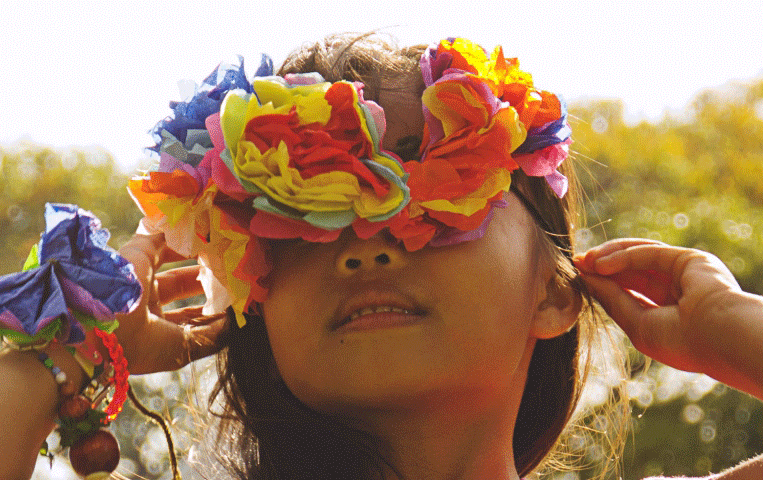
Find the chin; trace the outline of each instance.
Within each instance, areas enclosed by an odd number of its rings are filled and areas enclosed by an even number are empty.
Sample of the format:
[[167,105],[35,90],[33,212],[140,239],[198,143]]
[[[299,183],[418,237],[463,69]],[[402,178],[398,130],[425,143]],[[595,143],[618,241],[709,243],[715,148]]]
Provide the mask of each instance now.
[[315,410],[327,413],[343,413],[349,410],[405,408],[406,404],[415,405],[427,401],[439,393],[456,391],[474,380],[475,354],[449,348],[434,335],[425,335],[416,327],[409,328],[338,336],[299,357],[289,356],[279,359],[279,371],[289,389],[302,403]]
[[409,367],[395,368],[388,363],[375,370],[335,373],[329,381],[317,381],[310,384],[298,383],[293,386],[286,382],[291,391],[302,403],[315,410],[326,414],[347,415],[354,417],[362,417],[364,412],[368,412],[406,408],[412,408],[427,402],[434,396],[451,388],[449,384],[452,379],[434,375],[431,369],[414,369]]

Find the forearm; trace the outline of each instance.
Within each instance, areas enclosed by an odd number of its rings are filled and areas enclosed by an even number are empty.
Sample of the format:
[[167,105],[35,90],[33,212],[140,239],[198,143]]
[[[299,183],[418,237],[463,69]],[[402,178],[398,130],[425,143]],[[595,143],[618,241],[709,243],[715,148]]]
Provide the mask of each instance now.
[[[763,400],[763,297],[747,293],[743,293],[721,304],[709,314],[713,316],[718,328],[718,333],[714,344],[722,361],[716,370],[711,372],[705,372],[720,381]],[[725,321],[733,318],[737,321]]]
[[[51,373],[37,358],[37,352],[31,351],[22,352],[6,349],[0,353],[0,376],[2,383],[0,390],[0,442],[0,479],[28,479],[32,474],[40,446],[54,427],[59,398],[58,386]],[[84,383],[84,374],[74,358],[60,345],[54,344],[45,349],[54,364],[63,370],[77,388]]]
[[717,474],[711,475],[707,480],[759,480],[763,478],[763,456],[758,456],[734,467]]

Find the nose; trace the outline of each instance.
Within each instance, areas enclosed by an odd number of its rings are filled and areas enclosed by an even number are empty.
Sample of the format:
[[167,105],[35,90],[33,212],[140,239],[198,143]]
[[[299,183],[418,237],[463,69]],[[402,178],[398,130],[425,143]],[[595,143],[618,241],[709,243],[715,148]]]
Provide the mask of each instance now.
[[336,260],[336,268],[338,273],[343,276],[351,276],[363,272],[367,272],[379,269],[388,270],[393,270],[403,266],[408,263],[402,246],[397,244],[396,240],[390,236],[378,234],[366,240],[359,239],[352,234],[352,238],[347,240]]

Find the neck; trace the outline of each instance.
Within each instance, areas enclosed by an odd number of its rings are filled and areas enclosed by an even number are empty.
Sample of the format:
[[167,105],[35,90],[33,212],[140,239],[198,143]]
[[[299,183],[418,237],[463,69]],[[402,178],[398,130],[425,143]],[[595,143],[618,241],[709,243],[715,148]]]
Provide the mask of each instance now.
[[[512,438],[514,419],[505,417],[500,406],[490,409],[478,408],[474,405],[464,405],[465,399],[454,399],[453,403],[445,402],[424,412],[412,412],[408,414],[393,414],[381,419],[386,423],[376,431],[389,447],[391,462],[405,479],[439,480],[450,479],[466,480],[487,478],[505,480],[519,480],[514,463]],[[388,478],[396,478],[393,474]]]
[[[514,428],[533,347],[529,345],[525,356],[515,374],[505,382],[480,389],[464,390],[457,392],[438,392],[406,402],[398,403],[396,407],[365,412],[363,424],[386,445],[386,457],[403,479],[442,480],[475,480],[489,478],[497,480],[519,480],[514,460],[513,449]],[[389,467],[384,478],[397,479],[398,475]]]

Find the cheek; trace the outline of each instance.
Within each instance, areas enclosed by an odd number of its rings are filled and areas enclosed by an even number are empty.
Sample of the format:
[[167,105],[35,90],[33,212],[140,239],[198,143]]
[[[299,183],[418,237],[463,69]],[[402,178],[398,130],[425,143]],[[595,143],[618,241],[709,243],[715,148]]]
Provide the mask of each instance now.
[[268,330],[274,341],[286,341],[291,338],[297,338],[304,334],[307,328],[311,326],[306,320],[318,314],[322,293],[330,283],[327,271],[329,267],[322,252],[325,246],[318,245],[314,247],[296,247],[273,255],[273,265],[269,279],[269,291],[268,298],[262,305],[265,318],[273,322],[268,323]]
[[479,241],[464,245],[456,254],[449,255],[446,262],[441,262],[440,270],[442,277],[451,279],[454,287],[460,290],[460,308],[465,312],[483,312],[490,311],[517,315],[521,312],[526,312],[533,302],[537,277],[532,244],[526,235],[521,235],[522,231],[511,231],[510,226],[499,230],[500,224]]
[[299,321],[300,302],[295,299],[276,296],[275,298],[271,297],[263,306],[263,311],[268,337],[275,362],[279,374],[291,392],[301,400],[305,401],[304,385],[313,382],[308,378],[310,369],[306,368],[311,362],[311,357],[317,346],[314,341],[316,337]]
[[325,256],[309,254],[305,255],[294,255],[280,258],[272,270],[269,297],[262,305],[262,310],[270,344],[279,373],[287,386],[296,397],[309,405],[312,389],[309,385],[319,384],[322,379],[314,378],[316,370],[310,367],[316,363],[316,356],[323,348],[321,342],[325,321],[330,310],[325,301],[326,289],[330,287],[331,282],[326,272],[328,267],[320,261]]
[[[522,349],[528,337],[537,297],[538,274],[534,243],[528,230],[533,226],[507,215],[497,217],[481,241],[466,244],[458,250],[458,255],[449,255],[449,261],[443,264],[442,276],[452,280],[452,295],[455,299],[443,305],[450,310],[448,317],[458,319],[462,322],[456,327],[463,350],[478,356],[495,359],[517,349]],[[449,286],[445,284],[441,287],[445,290]]]
[[496,259],[490,264],[483,263],[478,269],[473,269],[463,284],[464,288],[459,293],[459,300],[450,306],[453,310],[449,317],[461,322],[456,327],[458,336],[455,340],[459,342],[463,351],[467,354],[478,352],[486,358],[496,358],[508,355],[522,346],[526,341],[534,311],[533,292],[530,281],[533,277],[523,264],[524,258],[507,258]]
[[[315,305],[316,292],[302,275],[291,274],[280,276],[275,274],[268,298],[262,305],[263,313],[271,345],[276,359],[297,356],[306,349],[305,343],[310,341],[311,335],[314,325],[311,325],[312,314],[311,310]],[[292,355],[285,355],[288,351]]]

